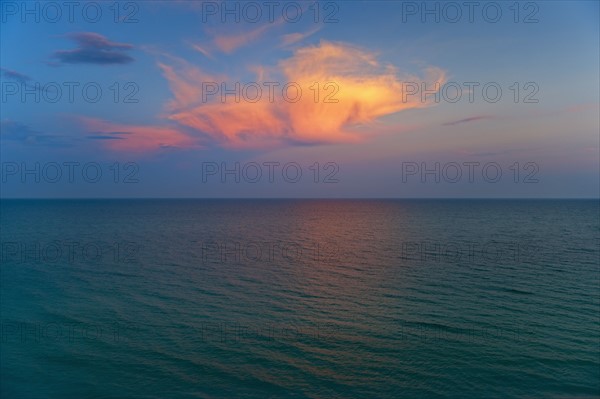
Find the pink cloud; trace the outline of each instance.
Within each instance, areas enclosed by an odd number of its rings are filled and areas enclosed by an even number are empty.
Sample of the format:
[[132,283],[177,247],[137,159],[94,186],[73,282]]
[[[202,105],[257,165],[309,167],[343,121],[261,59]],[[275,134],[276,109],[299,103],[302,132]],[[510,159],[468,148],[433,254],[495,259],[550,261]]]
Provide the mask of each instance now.
[[[343,43],[321,42],[320,44],[296,49],[290,57],[270,66],[256,65],[247,68],[256,75],[256,83],[263,88],[262,95],[254,101],[235,101],[231,94],[222,101],[220,94],[207,96],[205,84],[225,84],[231,89],[237,80],[224,75],[209,73],[177,57],[167,57],[168,61],[157,63],[174,96],[165,104],[164,114],[159,116],[170,121],[173,125],[131,125],[95,119],[83,119],[84,124],[91,137],[100,141],[111,150],[133,152],[148,152],[170,147],[183,148],[200,148],[197,137],[204,135],[225,148],[272,148],[291,143],[317,144],[326,143],[358,143],[376,134],[391,134],[391,129],[401,133],[403,126],[383,126],[379,118],[410,109],[424,108],[436,104],[432,101],[423,102],[419,96],[403,96],[405,82],[426,82],[428,87],[445,82],[445,72],[438,68],[425,68],[419,76],[403,73],[392,65],[381,63],[375,53]],[[287,82],[301,88],[302,94],[293,102],[284,100],[282,89]],[[280,82],[274,93],[276,98],[272,98],[265,82]],[[289,92],[293,98],[296,92],[293,87]]]
[[299,42],[312,35],[319,31],[321,29],[321,25],[316,27],[306,32],[302,33],[296,33],[286,34],[282,36],[282,45],[284,46],[288,46],[295,43]]
[[275,24],[271,24],[269,25],[264,25],[250,31],[237,34],[219,35],[215,35],[213,39],[217,48],[226,53],[232,53],[237,49],[257,40],[270,28]]
[[191,44],[192,48],[199,52],[208,58],[212,60],[214,60],[214,58],[212,54],[207,50],[203,47],[197,44]]
[[113,138],[109,140],[102,140],[103,144],[112,151],[134,152],[149,152],[171,147],[184,148],[199,147],[195,139],[173,128],[163,126],[141,125],[134,125],[114,123],[100,119],[86,118],[80,118],[80,120],[88,132],[93,133],[96,137]]

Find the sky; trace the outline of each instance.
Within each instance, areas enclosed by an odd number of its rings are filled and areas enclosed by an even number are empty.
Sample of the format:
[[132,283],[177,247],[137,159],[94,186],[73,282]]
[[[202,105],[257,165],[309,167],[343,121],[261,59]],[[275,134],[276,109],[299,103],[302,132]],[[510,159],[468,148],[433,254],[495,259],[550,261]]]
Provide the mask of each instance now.
[[0,122],[1,198],[161,198],[165,197],[244,198],[599,198],[600,171],[600,56],[599,3],[595,1],[484,2],[328,1],[231,1],[45,2],[1,1],[0,57],[1,101]]

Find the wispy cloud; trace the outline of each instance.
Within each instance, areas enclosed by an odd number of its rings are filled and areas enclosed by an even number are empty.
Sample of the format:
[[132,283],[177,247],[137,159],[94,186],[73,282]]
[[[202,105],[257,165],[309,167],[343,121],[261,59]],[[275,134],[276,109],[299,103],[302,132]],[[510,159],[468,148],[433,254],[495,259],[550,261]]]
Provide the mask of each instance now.
[[27,125],[22,123],[6,119],[0,122],[0,139],[3,141],[8,141],[19,142],[25,144],[32,145],[63,146],[71,144],[73,138],[62,135],[52,134],[40,132],[33,129]]
[[310,36],[311,36],[316,33],[321,29],[321,26],[317,26],[312,29],[306,32],[302,33],[294,33],[286,34],[282,36],[282,46],[288,46],[299,42]]
[[598,111],[600,108],[600,104],[598,103],[583,103],[581,104],[574,105],[566,108],[566,112],[570,113],[574,113],[591,110]]
[[199,52],[208,58],[212,60],[214,60],[214,59],[213,55],[209,51],[197,44],[192,43],[191,46],[193,49]]
[[166,148],[200,148],[196,139],[174,128],[166,126],[136,125],[121,124],[94,118],[80,118],[81,122],[87,131],[91,133],[87,139],[100,140],[111,150],[135,153],[140,152],[150,152]]
[[98,140],[121,140],[124,138],[122,137],[106,135],[92,135],[87,137],[89,138],[87,139]]
[[[211,39],[211,43],[205,44],[191,43],[192,48],[209,58],[214,60],[213,51],[219,51],[227,54],[231,54],[241,48],[257,42],[270,30],[282,26],[285,22],[285,18],[281,17],[270,23],[261,25],[252,29],[238,31],[234,34],[230,30],[225,32],[213,29],[208,29],[206,33]],[[317,26],[305,32],[286,34],[281,37],[281,47],[285,47],[297,43],[319,31],[323,26]]]
[[23,86],[31,89],[46,93],[56,93],[56,89],[48,87],[43,87],[40,83],[35,81],[30,77],[26,75],[16,71],[3,68],[0,68],[3,77],[8,80],[13,80],[19,83]]
[[479,115],[481,116],[476,116],[462,119],[449,122],[441,124],[444,126],[452,126],[460,124],[472,122],[480,120],[491,119],[495,118],[494,117],[490,115]]
[[130,132],[93,132],[93,134],[86,137],[89,139],[96,140],[122,140],[126,138],[121,136],[125,135],[129,135],[132,133]]
[[215,46],[223,52],[230,54],[239,48],[247,45],[257,40],[271,28],[274,24],[263,25],[250,31],[237,34],[213,34],[213,39]]
[[25,84],[32,79],[30,77],[26,75],[13,70],[11,70],[4,68],[0,68],[0,70],[5,78],[12,80],[15,80],[23,84]]
[[65,35],[70,39],[77,43],[78,47],[70,50],[58,50],[53,53],[53,58],[58,59],[60,63],[67,64],[79,64],[83,63],[104,65],[115,64],[126,64],[135,60],[126,53],[134,47],[130,44],[113,42],[99,34],[91,32],[76,32]]

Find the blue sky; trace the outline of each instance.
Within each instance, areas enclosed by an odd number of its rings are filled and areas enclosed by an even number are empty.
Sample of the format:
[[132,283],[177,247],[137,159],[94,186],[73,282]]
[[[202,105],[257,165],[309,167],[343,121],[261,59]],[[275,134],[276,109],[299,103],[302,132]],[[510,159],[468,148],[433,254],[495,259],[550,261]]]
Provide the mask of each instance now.
[[[1,124],[2,197],[599,197],[599,2],[479,2],[470,21],[467,8],[458,3],[463,16],[452,23],[454,9],[446,3],[429,2],[427,6],[440,12],[422,16],[422,2],[280,2],[271,23],[266,2],[141,2],[80,2],[70,18],[65,2],[57,2],[61,15],[45,2],[2,2],[0,65],[2,72]],[[79,169],[71,181],[66,178],[70,161],[100,170],[103,176],[95,183]],[[298,102],[289,102],[280,88],[288,84],[302,89]],[[271,102],[264,89],[259,98],[256,86],[266,89],[265,82],[277,85]],[[240,83],[240,102],[232,94],[221,98],[222,87],[233,89]],[[223,23],[220,12],[238,7],[240,22],[230,14]],[[255,5],[263,14],[256,23],[247,20]],[[472,180],[466,175],[471,162],[477,163]],[[463,94],[459,101],[451,102],[457,86]],[[302,175],[297,181],[283,169],[290,173],[300,168]],[[498,87],[503,92],[496,102],[490,101]],[[271,182],[267,177],[271,161],[275,175]],[[503,175],[496,181],[490,173],[499,169]],[[258,164],[262,179],[251,178]],[[423,87],[431,89],[431,95],[421,97]],[[62,178],[52,178],[58,164]],[[461,167],[461,178],[455,177],[456,164]],[[93,103],[98,87],[103,94]],[[293,23],[298,8],[303,14]],[[222,169],[235,170],[222,176]],[[102,10],[95,23],[95,11]],[[405,92],[418,87],[414,95]]]

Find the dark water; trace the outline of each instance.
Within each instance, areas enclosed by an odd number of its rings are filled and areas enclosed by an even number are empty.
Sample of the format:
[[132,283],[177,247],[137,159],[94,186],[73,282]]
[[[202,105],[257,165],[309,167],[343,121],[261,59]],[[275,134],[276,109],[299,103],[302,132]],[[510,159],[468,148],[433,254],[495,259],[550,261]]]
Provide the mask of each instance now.
[[433,397],[562,398],[600,396],[600,226],[598,201],[466,201],[171,200],[1,201],[2,266],[1,271],[1,397],[6,398],[419,398]]

